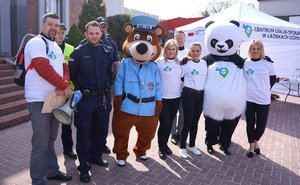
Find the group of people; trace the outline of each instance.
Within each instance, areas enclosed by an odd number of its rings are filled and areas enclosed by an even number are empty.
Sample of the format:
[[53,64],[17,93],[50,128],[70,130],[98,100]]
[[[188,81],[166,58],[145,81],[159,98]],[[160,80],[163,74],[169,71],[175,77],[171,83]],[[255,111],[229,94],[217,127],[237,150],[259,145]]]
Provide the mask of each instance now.
[[[82,92],[83,96],[74,113],[74,124],[76,128],[76,154],[73,150],[72,130],[70,125],[62,125],[63,154],[71,158],[80,160],[77,168],[80,173],[80,181],[84,183],[90,182],[90,173],[91,165],[107,166],[108,162],[102,158],[102,154],[110,151],[106,144],[106,138],[108,133],[110,113],[112,109],[111,100],[111,87],[113,80],[113,75],[118,69],[120,61],[116,44],[113,40],[105,37],[108,26],[107,20],[101,17],[86,24],[84,34],[86,39],[75,48],[64,41],[66,27],[60,21],[58,15],[53,13],[48,13],[43,16],[41,27],[41,33],[36,37],[30,40],[25,47],[25,67],[29,69],[26,75],[25,88],[25,97],[28,104],[33,131],[32,140],[32,148],[30,160],[30,174],[33,184],[46,184],[45,177],[49,180],[71,181],[72,175],[60,172],[55,152],[54,145],[58,132],[59,123],[51,113],[41,113],[47,94],[55,91],[57,95],[71,98],[74,88]],[[181,158],[188,158],[187,149],[195,155],[201,155],[200,149],[196,147],[196,138],[199,119],[203,109],[204,93],[205,84],[207,79],[208,65],[206,61],[200,58],[202,49],[200,43],[193,43],[188,50],[184,47],[185,36],[183,31],[177,31],[173,39],[168,40],[163,49],[162,57],[156,60],[160,72],[163,110],[159,116],[158,140],[159,158],[164,159],[173,154],[167,143],[171,134],[171,143],[180,144],[180,154]],[[246,116],[248,141],[250,146],[246,156],[251,157],[255,154],[261,154],[258,142],[264,132],[266,126],[270,102],[270,89],[275,82],[275,72],[272,62],[266,60],[263,45],[259,40],[253,40],[249,46],[248,57],[245,61],[244,70],[248,86]],[[213,154],[212,145],[207,145],[208,153]],[[47,41],[49,49],[47,54],[45,44],[41,37]],[[185,146],[189,134],[189,147]],[[223,150],[226,155],[230,154],[228,150]],[[179,110],[179,117],[178,122],[176,114]]]
[[[101,157],[104,152],[109,153],[110,149],[106,145],[106,138],[108,133],[109,117],[111,109],[111,86],[113,78],[113,74],[117,69],[120,61],[116,44],[113,40],[105,37],[108,26],[107,19],[100,17],[86,24],[84,34],[86,39],[80,43],[76,49],[64,41],[66,27],[61,23],[57,14],[53,13],[48,13],[43,16],[41,27],[41,33],[36,37],[30,40],[25,47],[25,66],[28,71],[25,78],[25,97],[28,104],[32,126],[33,133],[32,138],[32,148],[30,162],[30,175],[32,180],[32,184],[46,184],[45,177],[49,180],[69,181],[72,180],[72,175],[61,172],[58,165],[54,147],[54,142],[56,139],[60,122],[53,117],[52,113],[41,113],[44,102],[48,93],[55,91],[57,96],[65,96],[68,98],[72,98],[74,88],[81,91],[83,95],[78,105],[74,114],[74,124],[77,130],[76,137],[76,154],[73,150],[72,130],[70,125],[62,125],[62,132],[63,154],[73,159],[79,158],[79,164],[78,168],[80,175],[80,180],[85,183],[90,181],[89,171],[92,164],[101,166],[105,166],[109,163]],[[49,50],[46,54],[46,47],[42,37],[47,41]]]

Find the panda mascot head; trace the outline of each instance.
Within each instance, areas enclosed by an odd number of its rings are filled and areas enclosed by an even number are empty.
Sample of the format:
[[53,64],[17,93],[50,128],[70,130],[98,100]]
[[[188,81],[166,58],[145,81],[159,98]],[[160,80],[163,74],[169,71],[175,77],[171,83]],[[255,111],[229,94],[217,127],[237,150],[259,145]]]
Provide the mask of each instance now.
[[236,54],[242,40],[242,33],[240,28],[239,27],[239,22],[232,20],[233,21],[222,23],[215,23],[214,21],[210,21],[204,26],[206,27],[205,34],[205,44],[210,54],[218,56],[230,56]]

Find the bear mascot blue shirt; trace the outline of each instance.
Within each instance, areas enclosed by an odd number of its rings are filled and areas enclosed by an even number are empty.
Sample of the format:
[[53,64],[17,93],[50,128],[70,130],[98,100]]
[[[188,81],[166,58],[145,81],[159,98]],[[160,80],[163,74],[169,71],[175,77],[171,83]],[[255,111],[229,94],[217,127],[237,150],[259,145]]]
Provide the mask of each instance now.
[[207,78],[204,91],[204,99],[203,110],[205,118],[205,125],[206,135],[205,142],[209,153],[214,153],[213,145],[220,144],[220,148],[226,155],[230,155],[228,149],[230,145],[232,135],[242,113],[244,112],[246,104],[246,80],[244,76],[243,69],[244,59],[240,57],[237,53],[242,37],[238,22],[236,21],[217,23],[211,21],[206,24],[205,37],[205,44],[210,54],[202,58],[207,61],[208,69]]
[[128,147],[128,142],[131,128],[135,125],[138,137],[136,144],[133,148],[136,157],[143,160],[147,160],[146,150],[150,149],[152,139],[154,138],[158,122],[158,118],[162,108],[162,100],[161,85],[158,67],[154,61],[158,58],[161,52],[161,48],[157,38],[163,36],[163,31],[162,27],[158,26],[159,21],[156,19],[148,16],[140,15],[131,17],[130,22],[125,24],[123,29],[127,36],[122,48],[123,52],[126,57],[122,59],[120,66],[117,73],[114,85],[114,92],[115,96],[113,104],[114,104],[114,110],[112,124],[112,129],[115,140],[113,151],[116,155],[118,166],[125,166],[127,157],[129,156]]

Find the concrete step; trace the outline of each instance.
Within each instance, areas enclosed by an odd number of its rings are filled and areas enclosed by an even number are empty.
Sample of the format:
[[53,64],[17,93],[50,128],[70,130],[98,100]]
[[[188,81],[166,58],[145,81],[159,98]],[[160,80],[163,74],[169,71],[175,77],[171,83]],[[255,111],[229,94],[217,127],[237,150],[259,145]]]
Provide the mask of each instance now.
[[25,109],[27,109],[27,101],[26,103],[25,99],[20,100],[14,101],[4,104],[2,104],[0,108],[0,117],[3,116],[16,112],[21,111]]
[[13,76],[14,74],[13,65],[8,63],[7,61],[4,61],[4,59],[0,57],[0,129],[6,128],[14,125],[22,123],[29,120],[29,113],[27,108],[27,104],[24,97],[24,87],[19,86],[14,83],[14,79]]
[[10,84],[14,83],[14,77],[12,76],[7,76],[5,77],[1,77],[0,80],[0,85]]
[[13,65],[9,64],[0,64],[0,70],[12,70],[13,69]]
[[13,92],[17,91],[22,90],[25,88],[20,86],[19,86],[13,83],[9,84],[1,85],[0,88],[0,94],[4,94],[6,93]]
[[0,105],[1,105],[11,102],[24,99],[24,90],[18,90],[20,91],[15,91],[3,94],[0,94]]
[[12,69],[8,69],[6,70],[1,70],[0,77],[13,76],[14,74],[14,70]]
[[2,129],[25,122],[29,120],[30,120],[28,108],[24,110],[20,111],[0,117],[0,129]]

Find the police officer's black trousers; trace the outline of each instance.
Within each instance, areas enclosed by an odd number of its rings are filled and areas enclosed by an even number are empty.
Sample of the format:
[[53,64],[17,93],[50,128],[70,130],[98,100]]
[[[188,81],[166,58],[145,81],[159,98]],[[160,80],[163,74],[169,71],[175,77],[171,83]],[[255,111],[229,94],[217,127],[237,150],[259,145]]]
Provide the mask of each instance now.
[[86,97],[84,96],[80,101],[77,106],[77,111],[75,112],[74,123],[77,129],[77,139],[76,150],[79,160],[80,164],[77,169],[81,172],[86,172],[90,170],[90,161],[101,158],[106,144],[106,139],[108,132],[109,119],[109,115],[111,110],[111,104],[110,97],[107,98],[106,110],[103,104],[103,96],[92,96]]

